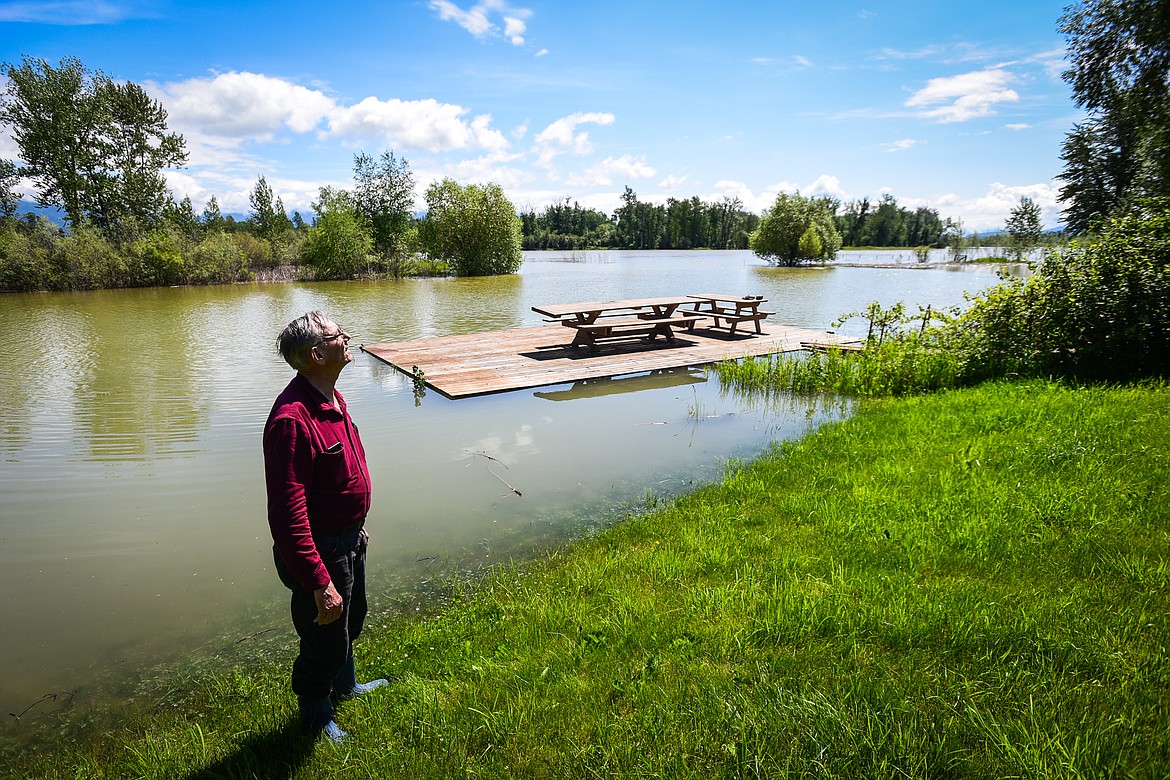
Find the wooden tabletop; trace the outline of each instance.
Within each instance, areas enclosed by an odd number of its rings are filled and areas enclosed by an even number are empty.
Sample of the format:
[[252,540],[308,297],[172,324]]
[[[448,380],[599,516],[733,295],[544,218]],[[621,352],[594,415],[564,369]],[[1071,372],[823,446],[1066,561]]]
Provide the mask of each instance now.
[[725,302],[743,305],[750,305],[754,306],[767,301],[763,296],[748,296],[704,293],[706,294],[695,294],[686,296],[689,298],[715,302]]
[[546,316],[557,318],[569,316],[594,315],[604,312],[632,309],[655,308],[670,308],[694,302],[693,296],[680,296],[678,297],[664,297],[578,303],[552,304],[533,306],[533,311]]

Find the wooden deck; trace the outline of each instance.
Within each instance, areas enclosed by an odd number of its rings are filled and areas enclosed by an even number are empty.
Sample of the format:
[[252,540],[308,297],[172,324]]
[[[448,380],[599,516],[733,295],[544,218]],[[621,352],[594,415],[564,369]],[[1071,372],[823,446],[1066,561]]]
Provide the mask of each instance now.
[[567,346],[574,332],[558,324],[361,346],[362,350],[412,376],[415,366],[423,372],[425,385],[451,399],[672,368],[703,365],[728,359],[802,350],[802,341],[823,344],[848,343],[853,339],[812,329],[782,326],[764,321],[762,333],[729,333],[700,325],[692,332],[676,331],[674,343],[637,341],[607,345],[598,352]]

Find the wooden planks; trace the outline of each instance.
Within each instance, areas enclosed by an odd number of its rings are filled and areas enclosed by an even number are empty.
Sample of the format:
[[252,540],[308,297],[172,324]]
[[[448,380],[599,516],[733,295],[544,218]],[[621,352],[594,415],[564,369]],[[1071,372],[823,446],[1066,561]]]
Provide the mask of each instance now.
[[361,346],[362,350],[410,375],[414,366],[422,370],[427,386],[451,399],[671,368],[701,365],[727,359],[801,350],[803,341],[824,344],[849,342],[853,339],[810,329],[766,324],[761,334],[734,334],[698,326],[691,332],[676,332],[674,343],[637,341],[607,345],[598,352],[568,347],[573,331],[558,324]]

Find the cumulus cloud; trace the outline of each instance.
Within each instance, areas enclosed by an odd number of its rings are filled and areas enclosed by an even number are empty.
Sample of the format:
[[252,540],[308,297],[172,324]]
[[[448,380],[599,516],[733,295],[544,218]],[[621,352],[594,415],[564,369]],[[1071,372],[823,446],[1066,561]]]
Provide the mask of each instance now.
[[557,156],[566,153],[581,155],[590,153],[593,148],[587,132],[577,132],[578,125],[587,124],[610,125],[616,120],[612,113],[592,112],[578,112],[557,120],[549,125],[534,138],[534,147],[537,157],[537,164],[547,168]]
[[384,140],[399,148],[434,152],[459,149],[502,150],[509,145],[503,134],[491,126],[491,115],[485,114],[468,119],[468,108],[431,99],[408,101],[368,97],[353,105],[341,105],[325,93],[283,79],[247,72],[235,72],[148,88],[167,107],[171,126],[183,133],[192,146],[205,145],[222,148],[236,148],[249,143],[272,143],[285,132],[303,134],[315,131],[322,137],[357,143],[368,140]]
[[827,196],[837,198],[844,198],[845,194],[838,177],[825,174],[824,173],[800,191],[807,196]]
[[634,158],[630,154],[617,158],[610,157],[588,168],[583,173],[570,175],[565,182],[572,186],[612,186],[616,178],[625,181],[633,179],[643,179],[653,177],[656,173],[654,169],[647,165],[643,157]]
[[382,139],[397,147],[435,152],[472,148],[499,150],[506,148],[508,144],[502,133],[490,127],[491,115],[478,115],[469,122],[464,119],[469,110],[456,104],[441,103],[432,99],[405,101],[396,99],[384,100],[368,97],[353,106],[335,108],[329,115],[327,136],[353,140]]
[[1057,182],[1011,185],[993,181],[983,195],[965,198],[949,193],[926,204],[935,209],[943,216],[956,216],[962,218],[966,230],[985,231],[999,230],[1003,228],[1012,209],[1018,206],[1021,197],[1029,197],[1041,207],[1043,225],[1047,230],[1060,224],[1059,186]]
[[429,7],[437,13],[440,20],[454,22],[478,39],[501,34],[499,25],[490,19],[493,14],[500,15],[503,26],[502,35],[514,45],[519,46],[524,45],[527,28],[526,20],[532,15],[531,9],[514,7],[502,0],[482,0],[469,9],[464,9],[449,0],[430,0]]
[[680,177],[673,175],[669,175],[658,184],[659,188],[668,191],[676,190],[689,180],[689,176],[684,175]]
[[1011,73],[997,67],[950,77],[932,78],[926,86],[910,97],[905,104],[909,108],[919,109],[919,115],[943,123],[962,122],[994,114],[998,103],[1019,101],[1019,94],[1007,86],[1016,79]]
[[336,107],[334,100],[318,90],[309,89],[286,80],[248,72],[232,72],[205,79],[193,79],[161,86],[147,85],[151,92],[157,94],[167,108],[172,126],[183,131],[189,130],[202,136],[222,138],[231,145],[247,141],[272,141],[279,131],[286,129],[299,133],[311,132]]

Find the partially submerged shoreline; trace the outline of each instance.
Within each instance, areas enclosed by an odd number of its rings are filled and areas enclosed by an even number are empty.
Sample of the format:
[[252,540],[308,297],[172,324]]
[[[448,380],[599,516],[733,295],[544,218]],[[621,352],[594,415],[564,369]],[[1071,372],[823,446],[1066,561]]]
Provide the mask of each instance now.
[[1170,557],[1164,506],[1170,505],[1170,394],[1165,384],[1084,389],[1019,381],[896,401],[869,402],[857,416],[820,430],[749,465],[730,463],[726,479],[522,567],[504,568],[433,616],[377,624],[361,642],[358,668],[391,678],[392,687],[339,713],[356,740],[341,752],[301,743],[289,729],[293,709],[282,662],[179,681],[135,722],[30,756],[4,755],[14,777],[387,776],[639,774],[704,777],[740,771],[967,777],[1155,772],[1170,750],[1164,724],[1170,709],[1170,598],[1165,563]]

